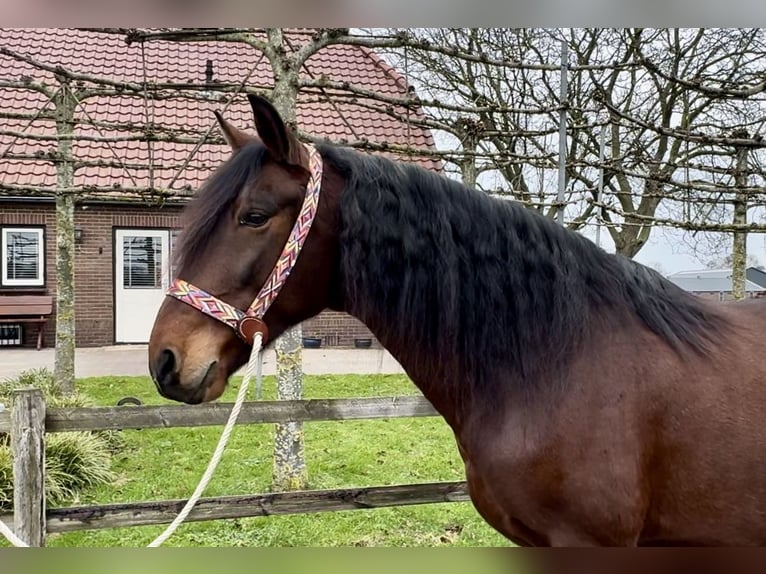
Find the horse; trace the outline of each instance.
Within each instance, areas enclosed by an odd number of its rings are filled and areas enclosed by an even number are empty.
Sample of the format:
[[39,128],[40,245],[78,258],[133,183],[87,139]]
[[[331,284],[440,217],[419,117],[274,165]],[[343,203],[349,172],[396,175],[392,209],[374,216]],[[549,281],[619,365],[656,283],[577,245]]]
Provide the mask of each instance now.
[[[709,302],[684,291],[652,269],[597,247],[590,239],[512,201],[497,199],[420,166],[327,143],[303,144],[267,99],[248,95],[257,135],[234,126],[217,113],[218,124],[233,153],[203,184],[185,208],[177,259],[177,277],[231,310],[243,310],[270,285],[311,193],[320,192],[299,252],[264,313],[238,312],[240,326],[203,312],[177,293],[166,297],[157,314],[148,346],[149,370],[161,396],[192,404],[220,398],[232,373],[246,362],[255,332],[270,344],[288,328],[328,309],[345,312],[361,320],[393,356],[451,429],[464,464],[470,499],[483,519],[517,546],[741,546],[766,544],[766,365],[760,354],[766,304],[756,300],[732,303]],[[321,174],[312,167],[312,157],[321,163]]]

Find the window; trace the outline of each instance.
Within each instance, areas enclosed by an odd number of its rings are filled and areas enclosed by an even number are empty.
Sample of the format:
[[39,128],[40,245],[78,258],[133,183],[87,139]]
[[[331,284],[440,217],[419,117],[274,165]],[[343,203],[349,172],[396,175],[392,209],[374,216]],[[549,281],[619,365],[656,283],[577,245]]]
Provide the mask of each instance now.
[[144,236],[124,236],[123,241],[123,287],[127,289],[155,288],[162,288],[162,242],[160,237]]
[[3,228],[1,240],[2,246],[2,275],[1,280],[3,286],[44,286],[44,239],[43,228],[28,228]]

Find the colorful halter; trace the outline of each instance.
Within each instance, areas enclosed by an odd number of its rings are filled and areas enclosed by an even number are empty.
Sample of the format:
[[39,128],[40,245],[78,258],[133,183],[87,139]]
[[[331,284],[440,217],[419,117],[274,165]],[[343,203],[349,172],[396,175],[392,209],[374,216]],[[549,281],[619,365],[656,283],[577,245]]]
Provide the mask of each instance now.
[[322,157],[313,146],[307,146],[309,150],[310,177],[302,207],[280,256],[266,281],[247,311],[243,311],[221,300],[201,289],[181,279],[175,279],[166,294],[191,306],[205,314],[231,327],[247,343],[252,345],[256,332],[262,333],[264,346],[268,338],[268,329],[263,318],[290,274],[302,249],[312,225],[317,211],[322,177]]

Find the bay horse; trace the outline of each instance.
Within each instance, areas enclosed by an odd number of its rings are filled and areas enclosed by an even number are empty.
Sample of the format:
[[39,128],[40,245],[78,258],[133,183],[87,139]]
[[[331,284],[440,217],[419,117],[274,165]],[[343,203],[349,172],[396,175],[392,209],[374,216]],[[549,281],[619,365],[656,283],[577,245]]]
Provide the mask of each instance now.
[[[323,143],[312,149],[322,163],[318,204],[300,254],[266,313],[252,323],[271,342],[288,328],[327,309],[347,312],[364,322],[451,427],[464,464],[471,500],[485,520],[513,542],[525,546],[756,545],[766,544],[766,364],[761,353],[766,314],[764,302],[712,303],[687,293],[651,269],[601,249],[585,237],[515,203],[494,198],[418,166]],[[267,99],[249,95],[258,136],[248,134],[215,114],[233,154],[205,183],[185,209],[176,276],[236,309],[247,309],[269,277],[302,213],[312,172],[309,147],[301,143]],[[188,404],[216,400],[249,354],[248,336],[173,297],[167,297],[158,312],[148,348],[149,369],[161,395]]]

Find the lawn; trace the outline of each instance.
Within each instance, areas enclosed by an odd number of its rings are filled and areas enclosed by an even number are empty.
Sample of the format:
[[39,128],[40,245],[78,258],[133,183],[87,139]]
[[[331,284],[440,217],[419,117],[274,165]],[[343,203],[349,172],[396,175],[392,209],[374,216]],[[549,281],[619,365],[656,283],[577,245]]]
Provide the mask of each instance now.
[[[166,546],[506,546],[511,545],[483,521],[470,503],[448,503],[407,507],[190,523],[182,525]],[[304,430],[310,488],[336,488],[441,481],[464,480],[464,471],[449,427],[438,417],[381,420],[306,423]],[[126,447],[115,459],[114,468],[119,478],[112,484],[94,489],[71,504],[88,504],[188,498],[200,478],[219,437],[221,427],[123,431]],[[205,496],[269,492],[273,425],[237,426]],[[418,393],[406,376],[396,375],[306,376],[305,398],[405,395]],[[48,546],[144,546],[163,530],[164,525],[75,532],[49,536]],[[147,377],[101,377],[78,380],[78,388],[104,405],[114,405],[121,397],[136,396],[148,405],[168,402],[159,397]],[[264,378],[264,399],[274,398],[274,377]],[[233,401],[240,381],[236,378],[222,400]]]

